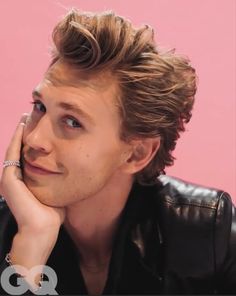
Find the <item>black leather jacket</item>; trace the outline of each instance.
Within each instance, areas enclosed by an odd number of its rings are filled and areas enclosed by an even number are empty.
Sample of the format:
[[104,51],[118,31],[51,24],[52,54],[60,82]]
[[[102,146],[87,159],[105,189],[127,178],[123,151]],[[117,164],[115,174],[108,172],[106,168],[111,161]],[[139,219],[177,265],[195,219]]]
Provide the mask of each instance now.
[[[112,256],[109,268],[108,278],[104,289],[103,294],[229,294],[236,294],[236,216],[235,209],[228,194],[221,191],[191,184],[178,179],[165,176],[160,176],[160,184],[149,186],[143,186],[135,184],[132,189],[121,220],[114,244]],[[79,267],[77,249],[62,225],[57,242],[46,264],[50,266],[57,272],[58,280],[56,290],[58,294],[86,294],[86,288]],[[17,230],[16,223],[5,202],[0,199],[0,274],[7,266],[4,258],[11,246],[12,239]],[[0,288],[0,294],[5,292]]]

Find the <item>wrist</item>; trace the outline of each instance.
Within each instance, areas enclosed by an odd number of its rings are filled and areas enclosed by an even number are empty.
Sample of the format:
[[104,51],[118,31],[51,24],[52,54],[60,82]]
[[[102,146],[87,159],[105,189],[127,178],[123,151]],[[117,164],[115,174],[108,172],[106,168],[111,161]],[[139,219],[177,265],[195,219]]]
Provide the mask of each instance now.
[[[9,253],[6,257],[6,261],[13,267],[16,273],[21,277],[23,277],[34,290],[40,286],[40,282],[42,278],[43,269],[46,264],[48,259],[57,240],[57,236],[52,236],[44,235],[38,236],[24,235],[17,233],[14,238],[11,249]],[[32,268],[37,266],[38,268],[36,274],[30,272]]]
[[32,277],[31,274],[26,272],[26,270],[21,268],[19,270],[19,267],[13,264],[10,253],[7,253],[5,259],[5,260],[10,267],[14,269],[14,282],[15,286],[19,285],[18,278],[23,278],[28,285],[30,285],[29,289],[34,292],[37,291],[41,288],[43,280],[44,280],[44,274],[41,272]]
[[51,234],[53,235],[46,234],[46,235],[42,233],[39,235],[34,234],[34,235],[29,234],[17,233],[14,238],[10,252],[11,256],[12,264],[21,265],[28,269],[29,269],[37,265],[45,265],[57,240],[57,234]]

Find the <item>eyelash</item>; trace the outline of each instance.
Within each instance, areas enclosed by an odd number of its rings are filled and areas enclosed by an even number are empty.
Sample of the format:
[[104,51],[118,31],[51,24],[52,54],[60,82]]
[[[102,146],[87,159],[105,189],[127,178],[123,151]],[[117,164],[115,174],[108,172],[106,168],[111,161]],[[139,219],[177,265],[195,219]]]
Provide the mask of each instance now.
[[[44,112],[39,110],[41,109],[37,109],[37,106],[36,108],[37,104],[40,104],[42,106],[45,106],[39,101],[31,101],[31,103],[33,106],[33,110],[39,112],[37,111],[42,112]],[[46,108],[44,107],[45,109],[44,113],[46,110]]]
[[[69,116],[64,116],[62,120],[64,124],[65,124],[67,128],[72,129],[76,129],[81,128],[83,127],[79,121],[72,116],[67,115]],[[38,101],[31,101],[31,103],[33,106],[33,111],[37,112],[41,112],[45,113],[46,111],[46,109],[42,102]],[[76,126],[71,125],[73,126],[67,124],[66,121],[69,120],[70,120],[76,123]],[[44,110],[43,112],[40,108],[41,107],[43,106]],[[37,106],[37,105],[41,105],[40,106],[38,109]]]

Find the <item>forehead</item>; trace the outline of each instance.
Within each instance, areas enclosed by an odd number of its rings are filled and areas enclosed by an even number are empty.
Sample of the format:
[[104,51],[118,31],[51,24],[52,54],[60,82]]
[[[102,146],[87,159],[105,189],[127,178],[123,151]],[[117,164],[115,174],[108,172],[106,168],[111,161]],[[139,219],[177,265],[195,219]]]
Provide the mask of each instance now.
[[58,105],[62,103],[67,103],[75,106],[76,105],[94,119],[94,121],[100,124],[110,121],[110,124],[115,124],[119,121],[119,127],[121,122],[120,109],[119,89],[115,79],[107,73],[95,76],[78,70],[74,70],[67,65],[61,63],[57,63],[50,67],[47,71],[42,82],[36,89],[44,98],[52,98],[54,102]]
[[119,89],[117,81],[114,76],[110,75],[112,74],[107,71],[101,72],[100,73],[96,72],[92,72],[84,71],[80,69],[77,69],[68,64],[64,63],[60,61],[58,61],[49,68],[45,74],[45,78],[50,81],[53,85],[58,87],[63,86],[69,86],[77,88],[78,87],[88,87],[99,90],[104,91],[110,86],[117,88],[115,89],[117,94]]

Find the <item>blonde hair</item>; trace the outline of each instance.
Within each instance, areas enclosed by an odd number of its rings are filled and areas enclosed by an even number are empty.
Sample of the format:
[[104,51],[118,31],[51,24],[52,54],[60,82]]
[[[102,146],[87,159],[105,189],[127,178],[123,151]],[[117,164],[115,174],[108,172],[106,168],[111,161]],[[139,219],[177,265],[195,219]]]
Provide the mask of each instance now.
[[165,167],[173,164],[174,158],[172,154],[180,133],[185,130],[184,125],[190,120],[196,89],[196,75],[187,58],[176,54],[172,51],[164,51],[159,49],[155,43],[153,29],[147,25],[140,28],[134,28],[130,21],[112,12],[94,13],[82,13],[73,8],[55,27],[53,33],[54,47],[51,66],[60,59],[73,68],[90,73],[101,73],[105,71],[109,72],[118,82],[120,93],[120,111],[122,120],[121,139],[125,141],[139,137],[153,137],[160,136],[161,140],[160,148],[150,163],[141,171],[137,173],[136,179],[139,183],[148,184],[154,182],[159,174],[164,173]]

